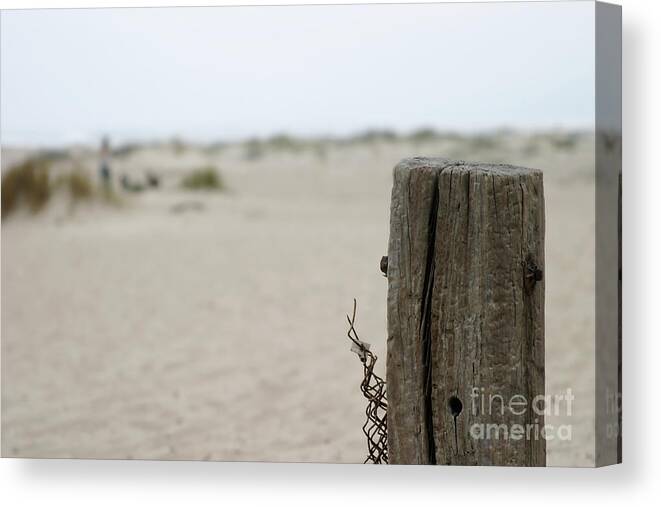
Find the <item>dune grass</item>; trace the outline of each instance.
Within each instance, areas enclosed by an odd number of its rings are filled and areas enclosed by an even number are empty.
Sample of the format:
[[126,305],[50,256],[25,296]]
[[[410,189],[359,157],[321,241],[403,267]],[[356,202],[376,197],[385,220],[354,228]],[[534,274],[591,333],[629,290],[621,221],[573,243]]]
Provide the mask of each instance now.
[[25,205],[34,213],[40,211],[50,199],[52,191],[50,180],[50,163],[43,159],[32,158],[25,161],[8,170],[2,177],[2,186],[1,209],[3,219],[15,211],[18,207]]
[[121,200],[111,188],[100,189],[95,186],[88,172],[79,166],[74,166],[69,170],[54,177],[51,170],[51,159],[44,157],[33,157],[9,169],[2,177],[2,220],[23,207],[36,214],[46,206],[55,194],[62,192],[66,193],[72,209],[79,203],[97,200],[105,204],[114,205],[121,205]]
[[218,171],[212,166],[198,168],[193,170],[182,178],[181,183],[181,187],[188,190],[205,190],[220,191],[225,190],[225,185]]
[[95,189],[88,174],[79,168],[74,168],[73,170],[61,176],[58,182],[59,183],[66,187],[66,188],[73,203],[74,202],[89,200],[93,198],[95,194]]

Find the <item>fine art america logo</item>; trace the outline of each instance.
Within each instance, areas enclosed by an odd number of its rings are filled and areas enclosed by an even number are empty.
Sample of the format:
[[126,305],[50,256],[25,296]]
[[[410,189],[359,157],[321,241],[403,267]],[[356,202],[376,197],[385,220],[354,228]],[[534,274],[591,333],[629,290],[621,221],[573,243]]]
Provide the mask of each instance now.
[[572,416],[572,405],[575,398],[570,388],[564,394],[546,395],[538,395],[529,401],[524,395],[517,394],[507,398],[499,394],[486,394],[484,388],[473,387],[471,394],[471,410],[473,416],[492,416],[496,419],[508,416],[522,416],[530,409],[535,417],[532,422],[524,424],[515,423],[511,424],[477,422],[471,425],[470,434],[473,439],[480,440],[488,439],[497,440],[537,440],[541,439],[550,440],[572,440],[572,426],[568,424],[555,425],[543,424],[539,423],[541,416]]

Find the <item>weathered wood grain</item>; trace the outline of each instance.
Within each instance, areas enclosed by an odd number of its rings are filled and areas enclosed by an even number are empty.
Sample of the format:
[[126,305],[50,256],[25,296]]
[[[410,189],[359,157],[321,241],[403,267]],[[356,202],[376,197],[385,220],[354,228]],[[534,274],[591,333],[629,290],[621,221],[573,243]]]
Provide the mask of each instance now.
[[436,211],[438,204],[438,176],[444,160],[411,159],[403,161],[395,167],[391,203],[390,236],[388,254],[388,340],[387,345],[388,435],[389,456],[395,456],[395,463],[430,464],[430,447],[433,443],[429,429],[431,420],[428,411],[428,399],[425,395],[426,370],[423,366],[423,315],[427,309],[423,305],[430,278],[428,260],[433,260],[432,244],[429,239],[435,234]]
[[[544,394],[544,280],[544,207],[542,173],[531,169],[420,158],[403,161],[394,170],[388,266],[388,354],[387,361],[389,462],[406,463],[543,466],[545,462],[545,443],[539,432],[544,425],[543,416],[534,413],[531,406],[536,396]],[[476,438],[470,429],[474,425],[505,424],[508,439],[501,428],[490,438]],[[481,403],[481,396],[494,400],[490,407]],[[512,411],[507,404],[514,396],[518,403]],[[517,438],[519,430],[517,424],[525,428],[523,438]],[[529,436],[525,434],[530,426],[537,428]],[[520,404],[522,398],[528,403],[524,411]]]

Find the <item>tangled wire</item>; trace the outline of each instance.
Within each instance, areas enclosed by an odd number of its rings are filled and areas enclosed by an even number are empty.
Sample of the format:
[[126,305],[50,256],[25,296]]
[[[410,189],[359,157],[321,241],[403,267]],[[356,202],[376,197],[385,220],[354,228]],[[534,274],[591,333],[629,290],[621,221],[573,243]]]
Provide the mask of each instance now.
[[350,350],[357,354],[363,364],[364,370],[364,377],[360,385],[361,391],[368,402],[366,410],[367,419],[362,428],[367,438],[368,454],[364,463],[383,464],[388,464],[387,431],[387,409],[386,384],[384,380],[374,373],[374,368],[378,358],[369,351],[370,344],[360,341],[354,326],[356,314],[356,300],[354,299],[353,313],[351,317],[347,316],[349,327],[347,335],[353,344]]

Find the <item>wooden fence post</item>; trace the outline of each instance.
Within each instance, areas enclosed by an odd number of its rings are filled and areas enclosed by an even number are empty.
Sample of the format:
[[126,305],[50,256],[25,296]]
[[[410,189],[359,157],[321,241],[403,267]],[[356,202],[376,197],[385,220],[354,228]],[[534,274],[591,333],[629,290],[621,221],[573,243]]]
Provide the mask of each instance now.
[[388,339],[387,348],[388,440],[390,464],[436,464],[545,466],[544,413],[544,205],[542,171],[510,166],[456,162],[435,158],[415,158],[402,161],[394,169],[387,268],[388,284]]

